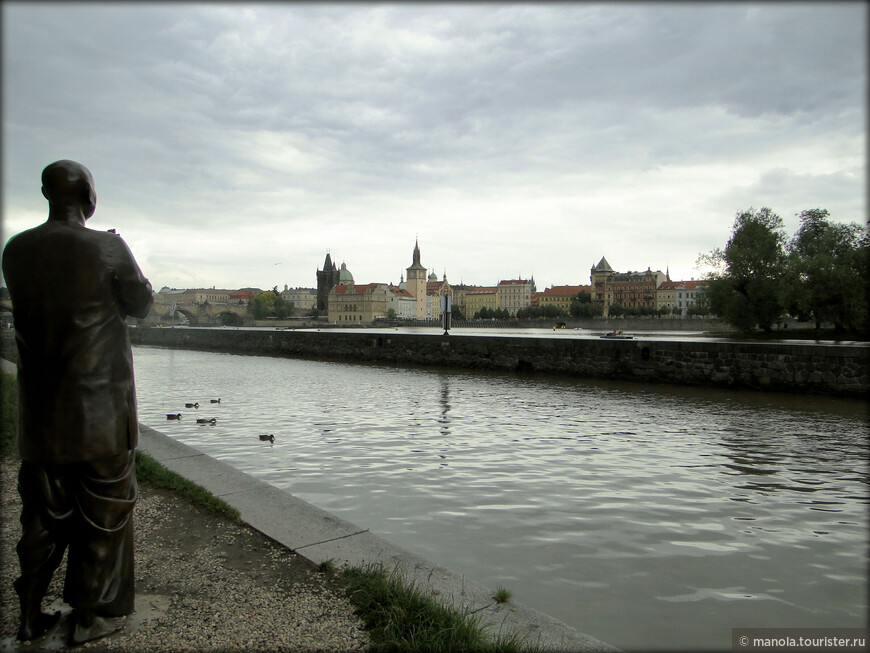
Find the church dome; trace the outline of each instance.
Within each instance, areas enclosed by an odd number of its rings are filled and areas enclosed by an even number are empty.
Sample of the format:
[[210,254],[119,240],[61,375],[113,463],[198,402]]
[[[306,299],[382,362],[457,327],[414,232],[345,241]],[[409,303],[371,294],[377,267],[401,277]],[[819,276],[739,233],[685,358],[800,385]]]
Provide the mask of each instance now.
[[428,281],[432,282],[438,280],[437,274],[433,272],[431,273],[430,273],[428,277]]
[[347,268],[346,263],[342,262],[339,275],[339,283],[353,282],[353,276]]

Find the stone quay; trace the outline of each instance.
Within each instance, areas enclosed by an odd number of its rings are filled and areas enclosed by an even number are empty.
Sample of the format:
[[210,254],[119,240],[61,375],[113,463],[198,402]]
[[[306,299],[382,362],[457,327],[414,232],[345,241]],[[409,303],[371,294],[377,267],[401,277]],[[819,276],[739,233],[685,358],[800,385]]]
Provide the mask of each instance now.
[[725,341],[718,339],[705,340],[653,339],[610,340],[594,338],[529,337],[387,333],[361,329],[357,332],[282,330],[252,330],[229,328],[203,329],[134,327],[130,329],[132,344],[250,355],[264,355],[338,361],[554,374],[588,378],[627,380],[727,388],[831,395],[843,397],[868,398],[870,347],[863,345]]

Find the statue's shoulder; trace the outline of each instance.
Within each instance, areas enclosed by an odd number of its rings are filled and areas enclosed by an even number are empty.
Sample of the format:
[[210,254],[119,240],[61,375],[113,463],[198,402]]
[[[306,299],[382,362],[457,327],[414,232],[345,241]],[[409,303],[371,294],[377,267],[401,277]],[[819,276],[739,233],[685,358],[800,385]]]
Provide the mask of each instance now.
[[29,241],[39,237],[41,231],[45,224],[43,224],[36,227],[31,228],[21,232],[11,237],[4,248],[4,254],[12,252],[19,248],[26,246]]
[[31,266],[34,254],[38,252],[41,239],[39,229],[42,225],[20,232],[10,238],[3,249],[2,256],[2,267],[4,275],[8,278],[20,271],[24,272]]

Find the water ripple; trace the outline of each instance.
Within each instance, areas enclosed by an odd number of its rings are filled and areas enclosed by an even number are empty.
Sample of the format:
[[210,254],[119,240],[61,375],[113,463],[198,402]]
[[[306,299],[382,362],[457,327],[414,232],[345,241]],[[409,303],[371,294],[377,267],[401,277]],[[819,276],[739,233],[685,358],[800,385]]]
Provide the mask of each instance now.
[[[718,648],[728,648],[732,626],[865,625],[867,572],[868,436],[865,408],[853,402],[751,393],[739,393],[495,374],[447,373],[396,368],[224,355],[135,347],[140,421],[488,585],[509,584],[518,599],[622,648],[710,648],[710,632],[728,632]],[[196,416],[217,417],[215,426],[196,425]],[[275,443],[258,441],[257,433],[275,433]],[[183,412],[182,421],[166,421],[168,412]],[[187,401],[200,401],[199,410],[184,409]],[[625,628],[625,615],[631,613],[632,629]]]

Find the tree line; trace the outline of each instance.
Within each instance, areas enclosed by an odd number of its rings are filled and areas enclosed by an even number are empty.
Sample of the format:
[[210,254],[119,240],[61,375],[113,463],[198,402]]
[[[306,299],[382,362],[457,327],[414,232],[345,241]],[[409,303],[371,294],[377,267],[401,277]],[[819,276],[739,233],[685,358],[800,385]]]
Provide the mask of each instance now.
[[698,265],[714,269],[705,275],[706,287],[703,297],[707,310],[743,332],[749,332],[757,328],[769,333],[774,325],[788,316],[815,323],[817,329],[830,324],[838,331],[866,333],[868,329],[868,270],[870,262],[870,238],[866,229],[857,223],[833,223],[826,209],[816,208],[798,213],[800,226],[791,238],[787,237],[782,219],[768,207],[757,210],[751,208],[737,213],[730,237],[725,246],[699,256]]

